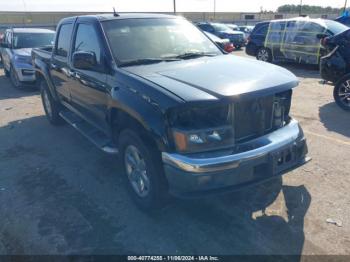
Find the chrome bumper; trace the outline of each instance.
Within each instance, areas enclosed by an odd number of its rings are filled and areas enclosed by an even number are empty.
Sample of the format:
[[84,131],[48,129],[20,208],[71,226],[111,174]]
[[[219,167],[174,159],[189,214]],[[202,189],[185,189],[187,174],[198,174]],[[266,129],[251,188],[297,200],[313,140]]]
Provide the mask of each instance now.
[[271,133],[243,144],[238,145],[231,149],[223,150],[212,152],[184,155],[173,153],[162,153],[165,174],[169,185],[169,192],[175,196],[184,197],[188,197],[219,192],[227,192],[258,183],[283,174],[300,166],[306,163],[311,159],[306,156],[308,151],[305,138],[301,128],[296,120],[291,120],[289,124]]
[[210,153],[208,153],[208,157],[203,158],[195,157],[173,153],[162,152],[162,157],[163,163],[177,168],[187,172],[198,173],[203,173],[221,171],[238,167],[244,162],[259,158],[272,152],[289,144],[294,142],[299,137],[303,136],[302,130],[296,120],[292,120],[289,124],[284,127],[264,136],[260,137],[245,144],[247,146],[251,145],[260,146],[252,150],[230,155],[224,155],[216,157],[210,157]]

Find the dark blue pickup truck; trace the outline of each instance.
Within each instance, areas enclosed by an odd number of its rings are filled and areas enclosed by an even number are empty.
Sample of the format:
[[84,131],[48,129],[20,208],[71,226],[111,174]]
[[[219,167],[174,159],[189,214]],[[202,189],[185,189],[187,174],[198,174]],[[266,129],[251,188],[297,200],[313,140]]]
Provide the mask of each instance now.
[[145,209],[159,207],[168,193],[181,197],[191,197],[235,190],[278,176],[307,162],[307,146],[301,127],[289,114],[293,88],[298,85],[298,80],[292,73],[280,67],[266,63],[224,54],[205,34],[183,18],[174,16],[145,14],[109,15],[81,16],[64,19],[59,23],[54,48],[36,49],[32,50],[32,60],[37,72],[37,78],[41,80],[41,93],[44,107],[48,120],[55,125],[68,122],[105,152],[119,155],[129,190],[136,202]]

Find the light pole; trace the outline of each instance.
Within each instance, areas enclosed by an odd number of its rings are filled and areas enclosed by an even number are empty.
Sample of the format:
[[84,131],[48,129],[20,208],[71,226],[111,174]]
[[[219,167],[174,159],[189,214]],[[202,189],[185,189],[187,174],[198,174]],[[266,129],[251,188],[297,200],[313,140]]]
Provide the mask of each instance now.
[[347,0],[345,0],[344,9],[344,14],[346,12],[347,4]]
[[299,12],[299,16],[303,15],[302,14],[302,0],[300,0]]
[[173,6],[174,14],[176,14],[176,0],[173,0]]
[[214,19],[215,21],[216,9],[216,0],[212,0],[214,1]]

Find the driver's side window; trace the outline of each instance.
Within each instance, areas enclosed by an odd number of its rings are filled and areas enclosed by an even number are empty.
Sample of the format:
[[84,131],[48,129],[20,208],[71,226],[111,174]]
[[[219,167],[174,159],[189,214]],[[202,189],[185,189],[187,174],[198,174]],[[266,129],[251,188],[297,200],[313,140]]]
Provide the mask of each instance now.
[[101,49],[100,44],[98,40],[99,38],[93,25],[91,24],[85,24],[81,23],[83,24],[79,24],[77,29],[75,42],[74,45],[74,52],[81,51],[88,52],[92,52],[95,54],[96,58],[97,66],[101,66]]

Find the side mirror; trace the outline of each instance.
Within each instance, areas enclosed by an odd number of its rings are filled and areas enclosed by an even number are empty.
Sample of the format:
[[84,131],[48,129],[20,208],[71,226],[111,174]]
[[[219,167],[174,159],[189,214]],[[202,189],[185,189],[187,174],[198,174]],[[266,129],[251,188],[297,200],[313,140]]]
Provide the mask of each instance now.
[[97,64],[96,56],[94,52],[78,51],[73,53],[73,64],[74,68],[85,70],[91,70],[95,68]]
[[328,34],[320,33],[321,34],[317,34],[316,36],[318,39],[322,39],[329,36]]

